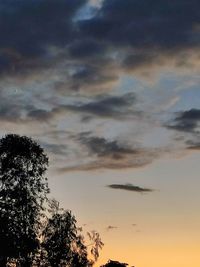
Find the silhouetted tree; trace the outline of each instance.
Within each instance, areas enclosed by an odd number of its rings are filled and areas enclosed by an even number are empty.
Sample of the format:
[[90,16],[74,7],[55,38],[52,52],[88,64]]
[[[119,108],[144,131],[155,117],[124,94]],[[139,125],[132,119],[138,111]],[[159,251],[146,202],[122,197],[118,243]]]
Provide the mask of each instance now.
[[49,265],[53,267],[74,266],[78,266],[82,267],[87,266],[88,261],[87,260],[87,251],[85,246],[82,241],[82,237],[78,234],[78,230],[76,226],[76,220],[70,211],[63,210],[59,208],[59,203],[54,200],[50,202],[51,207],[50,211],[52,215],[48,220],[45,228],[42,234],[42,240],[41,249],[42,255],[46,257],[46,262],[44,261],[43,265]]
[[101,266],[102,267],[125,267],[129,265],[126,263],[119,263],[121,262],[109,260],[106,264]]
[[40,219],[42,215],[44,203],[46,195],[49,191],[47,181],[43,176],[47,168],[48,163],[48,159],[39,145],[30,138],[13,134],[9,134],[0,140],[0,238],[1,242],[0,257],[0,266],[4,267],[9,258],[15,258],[21,266],[27,267],[31,265],[32,258],[39,244],[38,233],[40,226]]
[[91,245],[91,253],[95,259],[93,260],[88,259],[87,245],[86,247],[84,238],[81,234],[82,229],[76,226],[76,220],[71,211],[60,209],[57,201],[54,200],[50,202],[51,209],[50,210],[52,217],[48,219],[46,226],[44,230],[41,238],[42,240],[40,254],[43,258],[38,261],[40,266],[63,267],[69,266],[70,267],[88,267],[92,266],[99,256],[99,249],[102,248],[103,244],[98,233],[94,232],[90,233],[90,239],[92,242],[89,246]]
[[87,234],[91,243],[88,245],[87,246],[87,247],[91,247],[90,251],[93,258],[93,259],[90,261],[94,263],[98,260],[99,256],[99,250],[103,248],[104,244],[101,240],[99,233],[95,231],[90,231],[92,232],[88,232]]

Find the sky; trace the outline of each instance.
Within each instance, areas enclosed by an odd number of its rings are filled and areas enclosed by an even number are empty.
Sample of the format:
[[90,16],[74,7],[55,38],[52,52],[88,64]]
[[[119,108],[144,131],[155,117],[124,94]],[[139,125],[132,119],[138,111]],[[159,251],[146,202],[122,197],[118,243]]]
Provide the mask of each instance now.
[[126,262],[137,267],[200,267],[200,219],[199,210],[200,196],[199,192],[200,128],[200,2],[196,0],[106,0],[102,1],[72,0],[1,0],[0,8],[0,136],[10,133],[30,136],[44,148],[50,159],[48,174],[51,196],[59,200],[62,207],[72,210],[81,226],[87,231],[95,229],[99,232],[105,245],[97,265],[103,264],[109,259]]

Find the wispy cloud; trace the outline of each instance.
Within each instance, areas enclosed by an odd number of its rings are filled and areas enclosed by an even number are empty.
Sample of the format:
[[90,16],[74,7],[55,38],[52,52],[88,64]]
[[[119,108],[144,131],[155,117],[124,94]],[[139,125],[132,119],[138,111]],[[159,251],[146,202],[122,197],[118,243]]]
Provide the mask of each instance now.
[[29,119],[41,121],[45,121],[47,122],[61,115],[65,116],[69,112],[81,115],[83,122],[88,115],[89,119],[98,117],[101,118],[109,118],[119,120],[123,118],[126,119],[142,117],[142,112],[133,107],[136,102],[136,97],[134,93],[126,93],[128,94],[113,96],[115,95],[107,95],[92,97],[88,99],[77,102],[70,104],[57,104],[52,108],[47,110],[39,108],[34,107],[30,107],[26,115],[26,119]]
[[59,168],[58,171],[60,173],[64,173],[70,171],[85,171],[103,169],[111,169],[134,168],[143,167],[149,164],[158,157],[162,154],[167,152],[165,150],[161,149],[142,148],[137,146],[133,147],[129,144],[124,143],[117,140],[108,140],[104,137],[92,136],[90,132],[78,135],[74,140],[79,142],[79,148],[81,148],[84,153],[84,157],[79,163],[72,166],[67,166]]
[[136,97],[134,93],[128,93],[120,96],[119,95],[115,96],[111,95],[97,96],[94,100],[84,104],[79,103],[81,104],[69,105],[67,108],[70,110],[83,114],[85,113],[93,116],[106,117],[110,117],[114,119],[120,119],[127,116],[128,117],[131,115],[139,116],[142,113],[136,110],[133,110],[133,106],[136,102]]

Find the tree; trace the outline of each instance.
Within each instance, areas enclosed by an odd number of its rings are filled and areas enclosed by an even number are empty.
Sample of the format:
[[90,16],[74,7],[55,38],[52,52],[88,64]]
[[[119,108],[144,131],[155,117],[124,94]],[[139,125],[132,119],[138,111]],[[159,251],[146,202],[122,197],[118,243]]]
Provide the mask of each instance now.
[[9,134],[0,140],[0,239],[2,244],[4,244],[0,251],[0,266],[5,267],[8,259],[15,258],[22,266],[26,267],[31,266],[32,258],[39,245],[38,235],[40,227],[40,220],[44,210],[44,202],[49,191],[47,179],[43,176],[48,166],[48,159],[43,150],[39,145],[30,138],[13,134]]
[[88,245],[87,246],[87,247],[91,247],[90,251],[93,258],[91,261],[93,263],[94,263],[98,260],[99,256],[99,250],[103,248],[104,244],[101,240],[99,233],[93,230],[93,231],[87,233],[88,236],[91,243]]
[[109,260],[106,264],[101,266],[102,267],[125,267],[129,265],[126,263],[119,263],[121,262]]
[[67,266],[72,267],[88,267],[92,266],[99,256],[98,248],[102,248],[103,244],[100,238],[98,233],[94,232],[90,233],[90,240],[93,242],[88,246],[92,245],[91,252],[94,257],[94,260],[88,259],[87,244],[86,246],[84,238],[81,234],[82,229],[76,226],[76,219],[69,210],[64,210],[59,208],[59,203],[54,200],[50,202],[50,212],[52,215],[48,220],[43,232],[41,239],[42,239],[40,254],[42,256],[42,260],[40,257],[38,266],[65,267]]

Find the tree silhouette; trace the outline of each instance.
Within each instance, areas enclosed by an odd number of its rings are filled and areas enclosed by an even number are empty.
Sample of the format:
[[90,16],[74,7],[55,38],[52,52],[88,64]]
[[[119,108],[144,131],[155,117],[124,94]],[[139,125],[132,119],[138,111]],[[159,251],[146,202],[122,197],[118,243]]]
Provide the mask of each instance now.
[[[47,200],[47,194],[49,191],[47,180],[44,175],[48,165],[48,159],[43,150],[35,141],[25,136],[21,136],[13,134],[9,134],[0,140],[0,243],[0,267],[5,267],[13,262],[16,267],[78,267],[91,267],[97,260],[99,256],[99,251],[103,246],[100,235],[95,231],[88,233],[90,244],[86,245],[84,237],[81,233],[82,229],[76,226],[76,219],[69,210],[64,210],[59,208],[59,203],[55,200]],[[50,205],[48,210],[44,208],[45,201]],[[89,247],[92,259],[89,259],[88,252]]]
[[13,134],[9,134],[0,140],[0,238],[2,246],[0,252],[0,266],[2,267],[6,266],[7,261],[12,258],[16,259],[20,266],[27,267],[31,266],[33,256],[39,245],[38,234],[40,227],[40,221],[44,208],[43,208],[46,195],[49,191],[47,181],[43,176],[47,168],[48,163],[48,159],[43,150],[39,145],[30,138]]
[[43,264],[44,265],[55,267],[72,266],[78,266],[82,267],[87,266],[88,262],[87,257],[87,251],[85,246],[82,241],[82,237],[78,233],[78,229],[76,226],[76,218],[72,215],[71,211],[65,210],[59,208],[59,203],[54,200],[49,203],[51,207],[50,212],[52,215],[48,220],[45,228],[42,234],[42,240],[41,247],[42,255],[45,255],[46,259]]
[[89,247],[89,246],[91,247],[90,251],[93,258],[94,259],[90,261],[94,263],[98,260],[99,256],[99,250],[103,248],[104,244],[101,240],[99,233],[93,230],[93,231],[87,233],[88,236],[91,243],[87,246]]
[[129,265],[126,263],[119,263],[121,262],[109,260],[106,264],[101,266],[102,267],[125,267]]
[[38,261],[40,266],[62,267],[66,266],[75,267],[91,267],[98,258],[99,254],[98,250],[103,246],[98,233],[94,232],[90,233],[92,244],[91,253],[95,260],[89,260],[88,257],[87,247],[85,244],[84,236],[80,234],[82,229],[76,226],[76,219],[69,210],[64,210],[59,208],[59,204],[56,200],[50,201],[50,210],[49,210],[52,215],[48,220],[41,237],[42,241],[41,246],[41,254],[43,259]]

